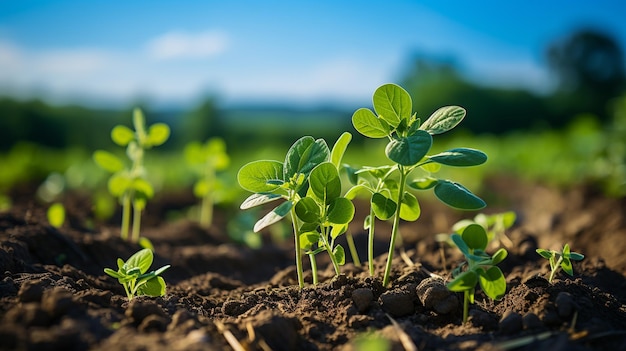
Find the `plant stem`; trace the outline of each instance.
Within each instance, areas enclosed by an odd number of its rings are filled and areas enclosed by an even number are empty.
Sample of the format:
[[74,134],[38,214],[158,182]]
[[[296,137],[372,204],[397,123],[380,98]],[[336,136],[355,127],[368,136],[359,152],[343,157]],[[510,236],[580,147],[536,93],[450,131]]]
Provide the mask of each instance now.
[[300,236],[299,229],[297,223],[297,216],[295,212],[295,206],[293,206],[290,211],[293,227],[295,239],[296,263],[298,282],[300,289],[304,288],[303,270],[302,265],[302,257],[300,245]]
[[558,268],[562,262],[562,256],[559,256],[559,258],[554,266],[551,265],[551,273],[549,277],[549,283],[552,283],[552,281],[556,272],[558,269]]
[[201,208],[200,213],[200,223],[201,227],[207,229],[211,226],[212,220],[213,210],[213,204],[212,199],[210,195],[205,195],[202,200]]
[[134,242],[138,242],[140,236],[141,216],[141,208],[137,206],[133,205],[133,220],[132,237],[132,241]]
[[375,214],[372,206],[370,204],[370,211],[369,218],[370,218],[368,238],[368,261],[370,276],[373,276],[375,272],[374,267],[374,236],[375,218]]
[[317,285],[318,281],[317,268],[317,266],[314,253],[313,255],[311,252],[309,255],[311,266],[312,273],[313,279],[313,285]]
[[130,217],[131,197],[129,193],[123,195],[122,212],[121,235],[122,240],[128,240],[128,235],[130,223]]
[[397,206],[396,211],[394,215],[394,219],[390,241],[388,256],[385,269],[383,281],[383,286],[387,286],[389,283],[391,269],[393,256],[394,254],[396,237],[399,229],[400,215],[401,206],[407,174],[405,172],[404,166],[398,164],[398,168],[400,172],[400,179],[398,193]]
[[346,234],[346,238],[352,258],[355,266],[361,266],[361,264],[357,250],[355,244],[352,234],[348,231]]
[[470,295],[470,290],[465,290],[464,293],[464,297],[463,316],[463,324],[465,324],[466,323],[468,319],[468,315]]
[[325,248],[328,253],[334,268],[336,275],[340,274],[339,264],[333,253],[333,249],[331,244],[328,241],[328,235],[329,235],[328,231],[329,227],[322,227],[322,240]]

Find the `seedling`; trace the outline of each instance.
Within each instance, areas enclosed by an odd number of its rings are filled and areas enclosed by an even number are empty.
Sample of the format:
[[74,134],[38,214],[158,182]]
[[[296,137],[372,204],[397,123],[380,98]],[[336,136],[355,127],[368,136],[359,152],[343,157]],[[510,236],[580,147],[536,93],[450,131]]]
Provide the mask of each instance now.
[[114,197],[118,198],[122,206],[122,213],[121,236],[124,240],[128,239],[130,223],[131,205],[133,210],[132,241],[137,242],[139,237],[141,218],[141,213],[145,207],[148,199],[153,198],[154,190],[151,184],[147,179],[143,163],[145,150],[161,145],[169,138],[170,130],[166,124],[158,123],[151,125],[149,129],[146,129],[143,113],[139,109],[135,109],[133,115],[134,131],[123,125],[116,125],[111,132],[111,139],[118,145],[126,148],[126,153],[132,164],[130,168],[125,168],[122,160],[110,152],[102,150],[95,151],[93,157],[96,163],[102,168],[113,173],[108,182],[108,190]]
[[[432,145],[432,136],[443,133],[455,127],[465,116],[466,112],[462,107],[456,106],[443,107],[434,112],[423,124],[412,111],[412,101],[410,95],[402,88],[393,84],[387,84],[378,88],[373,95],[374,112],[366,108],[360,108],[351,116],[355,129],[365,136],[372,138],[389,138],[385,153],[393,165],[371,168],[366,167],[352,172],[357,184],[345,196],[350,197],[361,190],[367,190],[370,194],[370,216],[366,219],[365,227],[369,229],[369,238],[368,253],[370,274],[374,275],[373,260],[373,241],[375,217],[383,220],[394,218],[387,260],[383,281],[385,287],[389,282],[392,260],[400,219],[411,221],[417,220],[421,213],[419,203],[414,195],[406,190],[406,186],[418,190],[433,189],[436,196],[444,203],[455,208],[467,210],[475,210],[485,207],[485,202],[460,184],[444,179],[440,179],[430,176],[442,165],[456,166],[461,167],[479,165],[486,161],[487,157],[482,151],[466,148],[456,148],[433,155],[427,155]],[[408,182],[409,175],[415,168],[420,168],[426,173],[424,177]]]
[[479,224],[473,223],[465,227],[458,233],[452,234],[451,238],[454,243],[464,255],[466,259],[453,273],[454,279],[447,284],[447,288],[451,291],[464,293],[463,323],[467,322],[469,307],[469,303],[474,303],[476,285],[479,284],[485,294],[490,298],[494,300],[498,300],[503,297],[506,291],[506,281],[502,272],[496,265],[500,262],[505,259],[508,253],[503,247],[490,256],[485,251],[489,241],[486,230]]
[[200,223],[202,227],[207,228],[211,227],[213,216],[213,207],[217,197],[219,189],[223,187],[215,173],[226,169],[230,163],[230,159],[226,152],[226,145],[222,139],[217,137],[208,140],[205,144],[194,142],[187,145],[184,151],[187,163],[195,167],[200,176],[199,180],[194,184],[194,193],[196,197],[202,199],[200,211]]
[[489,215],[480,213],[475,216],[473,220],[462,220],[456,223],[452,228],[455,232],[470,224],[475,223],[480,224],[487,232],[488,239],[489,243],[497,244],[501,244],[510,249],[513,245],[513,243],[506,234],[506,230],[512,227],[517,218],[515,212],[511,211],[493,214]]
[[549,278],[549,282],[551,283],[556,273],[560,268],[569,275],[573,277],[573,271],[572,260],[577,261],[584,259],[584,255],[582,254],[570,251],[570,248],[568,244],[565,244],[561,252],[554,250],[537,249],[536,252],[541,256],[546,259],[548,259],[550,263],[551,271]]
[[309,179],[309,188],[306,196],[300,199],[295,206],[295,211],[297,216],[303,224],[300,229],[301,235],[300,243],[302,248],[310,257],[313,270],[314,285],[317,283],[316,265],[314,256],[324,250],[328,253],[337,276],[340,272],[340,266],[345,263],[345,249],[340,245],[335,245],[335,239],[346,232],[355,212],[354,206],[350,200],[341,196],[342,186],[338,170],[341,158],[351,137],[350,133],[344,133],[335,145],[331,153],[332,162],[325,162],[318,165],[311,171]]
[[285,200],[255,223],[253,231],[257,232],[268,226],[281,220],[289,214],[292,222],[295,241],[296,265],[299,286],[303,289],[304,285],[301,257],[302,247],[300,242],[301,234],[297,216],[295,212],[295,204],[307,193],[310,175],[313,169],[320,164],[328,161],[330,156],[330,149],[323,139],[315,139],[309,135],[297,140],[289,149],[284,162],[272,160],[261,160],[248,163],[239,170],[237,177],[241,187],[254,193],[250,196],[240,205],[240,209],[247,209],[272,202],[280,199]]
[[169,265],[163,266],[157,270],[149,272],[148,271],[153,262],[153,252],[149,249],[143,249],[132,255],[126,262],[119,258],[117,259],[118,271],[108,268],[103,269],[105,273],[114,278],[118,279],[119,283],[123,285],[128,299],[131,300],[136,296],[145,295],[153,297],[163,296],[165,294],[166,284],[164,280],[160,275],[171,266]]

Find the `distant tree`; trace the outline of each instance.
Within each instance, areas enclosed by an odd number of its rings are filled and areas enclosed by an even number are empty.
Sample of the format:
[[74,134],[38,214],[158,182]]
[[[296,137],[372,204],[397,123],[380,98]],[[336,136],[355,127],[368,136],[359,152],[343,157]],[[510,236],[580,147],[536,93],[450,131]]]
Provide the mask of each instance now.
[[623,51],[615,40],[607,34],[593,29],[581,29],[562,39],[556,40],[548,46],[546,53],[548,64],[557,81],[557,90],[553,99],[561,114],[575,114],[585,112],[590,112],[603,117],[606,113],[605,109],[608,101],[623,92],[626,86],[626,71]]

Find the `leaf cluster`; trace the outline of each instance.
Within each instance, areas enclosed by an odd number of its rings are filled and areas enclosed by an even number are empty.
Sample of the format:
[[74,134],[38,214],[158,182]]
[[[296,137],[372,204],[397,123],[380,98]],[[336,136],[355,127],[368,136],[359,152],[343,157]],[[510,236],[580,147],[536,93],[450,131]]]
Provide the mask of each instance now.
[[555,274],[558,270],[560,268],[569,275],[573,277],[573,266],[571,261],[579,261],[584,259],[584,255],[576,252],[571,251],[569,245],[565,244],[563,248],[560,252],[555,250],[537,249],[536,252],[544,258],[549,260],[550,265],[551,269],[551,273],[549,278],[549,282],[551,283]]
[[129,300],[137,296],[144,295],[156,297],[165,295],[166,284],[164,280],[160,275],[171,266],[167,265],[155,270],[147,272],[153,262],[153,252],[149,249],[143,249],[132,255],[126,262],[119,258],[117,259],[118,271],[105,267],[104,272],[110,276],[117,279],[119,283],[123,285]]

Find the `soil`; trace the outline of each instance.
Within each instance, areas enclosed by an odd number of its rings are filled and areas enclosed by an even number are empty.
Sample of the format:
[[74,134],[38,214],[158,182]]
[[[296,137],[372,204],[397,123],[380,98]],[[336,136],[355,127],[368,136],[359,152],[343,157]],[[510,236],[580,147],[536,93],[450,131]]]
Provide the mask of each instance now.
[[[117,257],[125,259],[140,249],[138,245],[121,240],[115,224],[90,224],[89,197],[75,193],[64,200],[70,218],[60,230],[47,225],[44,208],[27,197],[16,200],[12,211],[0,214],[0,350],[365,350],[385,350],[554,350],[626,350],[626,199],[608,199],[591,187],[556,189],[500,176],[487,182],[483,196],[490,205],[485,213],[515,210],[519,220],[507,234],[512,242],[507,259],[499,265],[507,278],[507,293],[501,301],[490,301],[478,290],[468,323],[462,324],[462,295],[448,292],[443,285],[462,258],[453,248],[440,248],[433,238],[435,233],[446,232],[459,219],[472,217],[474,213],[457,212],[428,199],[422,201],[422,219],[401,225],[402,247],[396,251],[391,286],[383,287],[381,282],[389,229],[387,223],[378,224],[376,275],[371,277],[365,268],[349,261],[337,277],[323,254],[318,257],[320,284],[312,287],[310,270],[305,261],[306,288],[297,288],[292,241],[274,242],[266,234],[262,248],[253,249],[235,243],[226,235],[226,224],[233,210],[217,209],[215,224],[207,231],[188,219],[164,221],[166,211],[194,203],[190,194],[164,196],[146,209],[143,233],[155,246],[154,269],[170,263],[171,268],[162,275],[168,284],[165,297],[138,297],[128,301],[121,285],[103,272],[103,267],[116,267]],[[537,247],[556,249],[566,243],[587,257],[574,265],[574,277],[559,273],[551,284],[547,281],[549,263],[534,252]],[[357,219],[351,229],[362,259],[366,257],[365,244],[367,237],[360,224],[366,207],[357,203]]]

